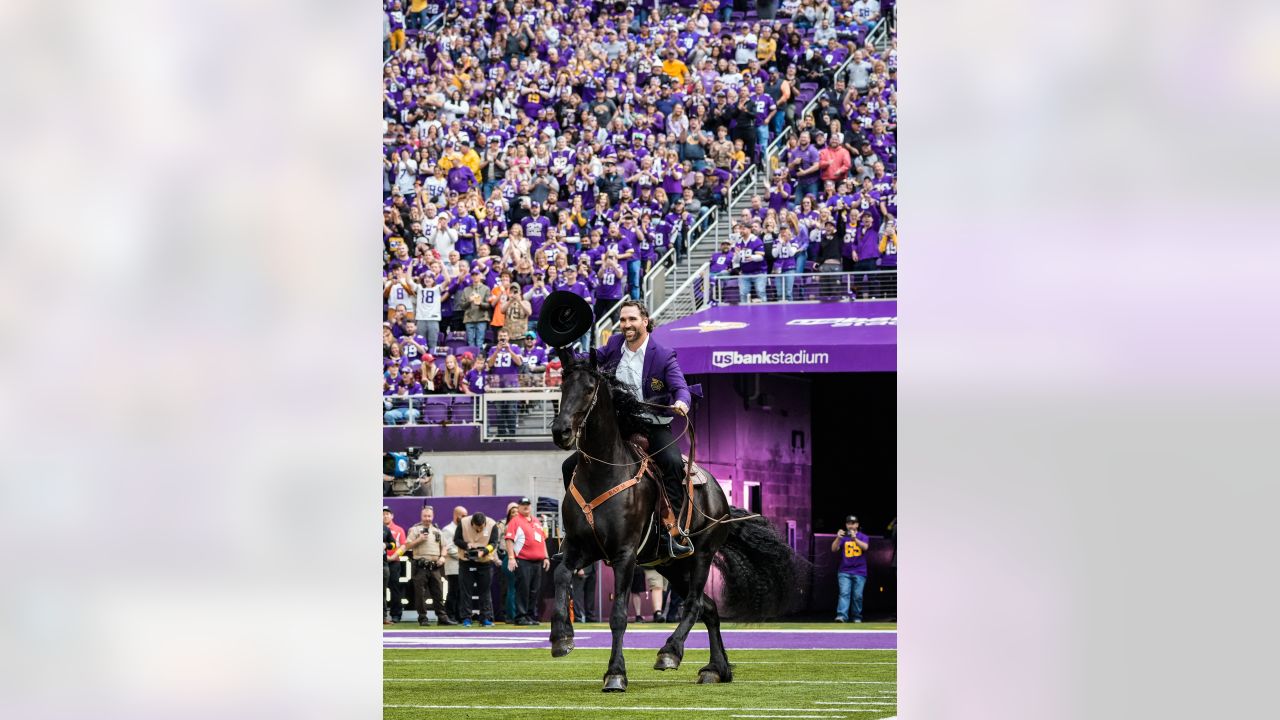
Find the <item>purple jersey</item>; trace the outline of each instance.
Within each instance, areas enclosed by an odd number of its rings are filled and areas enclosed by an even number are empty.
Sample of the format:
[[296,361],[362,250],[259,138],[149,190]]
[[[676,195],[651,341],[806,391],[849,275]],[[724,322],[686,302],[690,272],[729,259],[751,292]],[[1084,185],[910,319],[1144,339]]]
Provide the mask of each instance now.
[[580,279],[571,284],[566,282],[561,289],[571,292],[578,295],[593,304],[594,298],[589,288]]
[[471,392],[479,394],[484,394],[485,378],[483,370],[483,365],[477,364],[474,368],[466,373],[466,380]]
[[717,252],[712,255],[710,259],[710,271],[711,275],[721,274],[730,270],[732,264],[734,252],[731,250],[727,252]]
[[879,259],[879,266],[883,268],[896,270],[897,266],[897,257],[896,236],[890,234],[885,242],[885,248]]
[[595,291],[595,296],[601,300],[617,300],[622,297],[625,283],[625,274],[620,266],[613,269],[603,268],[597,272],[598,285]]
[[[742,253],[740,260],[741,274],[745,275],[766,273],[766,262],[764,258],[764,249],[762,239],[752,236],[744,243],[739,241],[738,248]],[[759,256],[758,260],[749,259],[753,256]]]
[[[855,542],[853,537],[845,536],[840,549],[840,563],[838,571],[840,573],[863,576],[867,576],[867,563],[865,553]],[[869,537],[860,531],[856,533],[856,538],[864,543],[869,543]]]
[[749,102],[749,106],[753,109],[755,121],[758,125],[764,124],[769,113],[773,111],[776,106],[775,101],[767,94],[762,93],[752,97]]
[[488,358],[493,362],[489,373],[496,375],[513,375],[519,372],[519,368],[513,359],[513,356],[522,356],[521,349],[517,346],[513,345],[509,345],[507,349],[496,347],[490,351]]
[[459,165],[450,169],[447,174],[447,185],[453,192],[464,193],[471,189],[476,184],[476,178],[470,167],[463,165]]
[[[545,216],[531,217],[526,217],[520,221],[525,237],[529,239],[532,247],[535,251],[546,241],[547,231],[551,226],[551,220]],[[549,256],[548,261],[553,260]]]

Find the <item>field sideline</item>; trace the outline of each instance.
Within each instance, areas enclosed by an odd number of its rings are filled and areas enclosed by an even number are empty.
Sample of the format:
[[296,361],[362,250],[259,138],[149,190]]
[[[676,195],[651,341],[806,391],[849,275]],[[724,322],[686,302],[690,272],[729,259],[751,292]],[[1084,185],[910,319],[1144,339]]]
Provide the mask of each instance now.
[[[630,684],[626,693],[608,694],[599,691],[609,650],[579,646],[568,658],[552,659],[546,647],[548,624],[525,630],[503,625],[459,631],[455,628],[419,628],[403,623],[384,634],[384,718],[420,718],[432,710],[453,710],[457,717],[549,718],[668,718],[677,714],[724,718],[852,718],[879,720],[896,717],[896,625],[887,623],[844,626],[832,624],[725,624],[727,652],[734,667],[734,682],[724,685],[696,685],[697,670],[708,660],[703,627],[692,631],[683,664],[677,671],[653,671],[654,649],[674,625],[630,625],[625,653]],[[445,645],[407,650],[395,646],[412,635]],[[605,624],[578,626],[579,637],[599,639],[608,634]]]

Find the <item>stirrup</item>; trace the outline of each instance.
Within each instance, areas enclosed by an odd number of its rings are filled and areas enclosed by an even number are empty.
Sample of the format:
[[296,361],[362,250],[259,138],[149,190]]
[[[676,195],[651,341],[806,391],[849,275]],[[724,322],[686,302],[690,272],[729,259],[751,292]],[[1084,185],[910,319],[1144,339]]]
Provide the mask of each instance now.
[[695,550],[687,535],[681,533],[680,536],[673,536],[667,533],[666,538],[667,552],[672,559],[681,559],[693,554]]

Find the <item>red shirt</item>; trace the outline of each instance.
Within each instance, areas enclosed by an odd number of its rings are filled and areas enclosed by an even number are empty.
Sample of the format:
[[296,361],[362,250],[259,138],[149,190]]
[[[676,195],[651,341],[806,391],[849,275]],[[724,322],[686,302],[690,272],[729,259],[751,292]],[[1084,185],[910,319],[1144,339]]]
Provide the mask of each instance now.
[[545,531],[539,520],[534,515],[527,518],[517,513],[508,524],[504,538],[513,541],[516,558],[522,560],[543,560],[548,558],[545,541],[546,537]]
[[398,548],[404,544],[406,537],[405,531],[393,522],[387,525],[396,542],[397,548],[386,550],[388,560],[397,560]]

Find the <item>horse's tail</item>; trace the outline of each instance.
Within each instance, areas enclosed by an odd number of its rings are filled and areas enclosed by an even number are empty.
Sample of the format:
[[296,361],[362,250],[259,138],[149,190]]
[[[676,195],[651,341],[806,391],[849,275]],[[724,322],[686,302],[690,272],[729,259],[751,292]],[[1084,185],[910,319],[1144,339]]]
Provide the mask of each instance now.
[[737,518],[749,517],[751,513],[733,506],[729,512],[734,522],[727,523],[729,535],[715,558],[715,565],[720,569],[724,585],[720,606],[725,617],[740,621],[760,621],[780,617],[798,606],[808,588],[809,564],[796,555],[767,519],[758,516],[743,520]]

